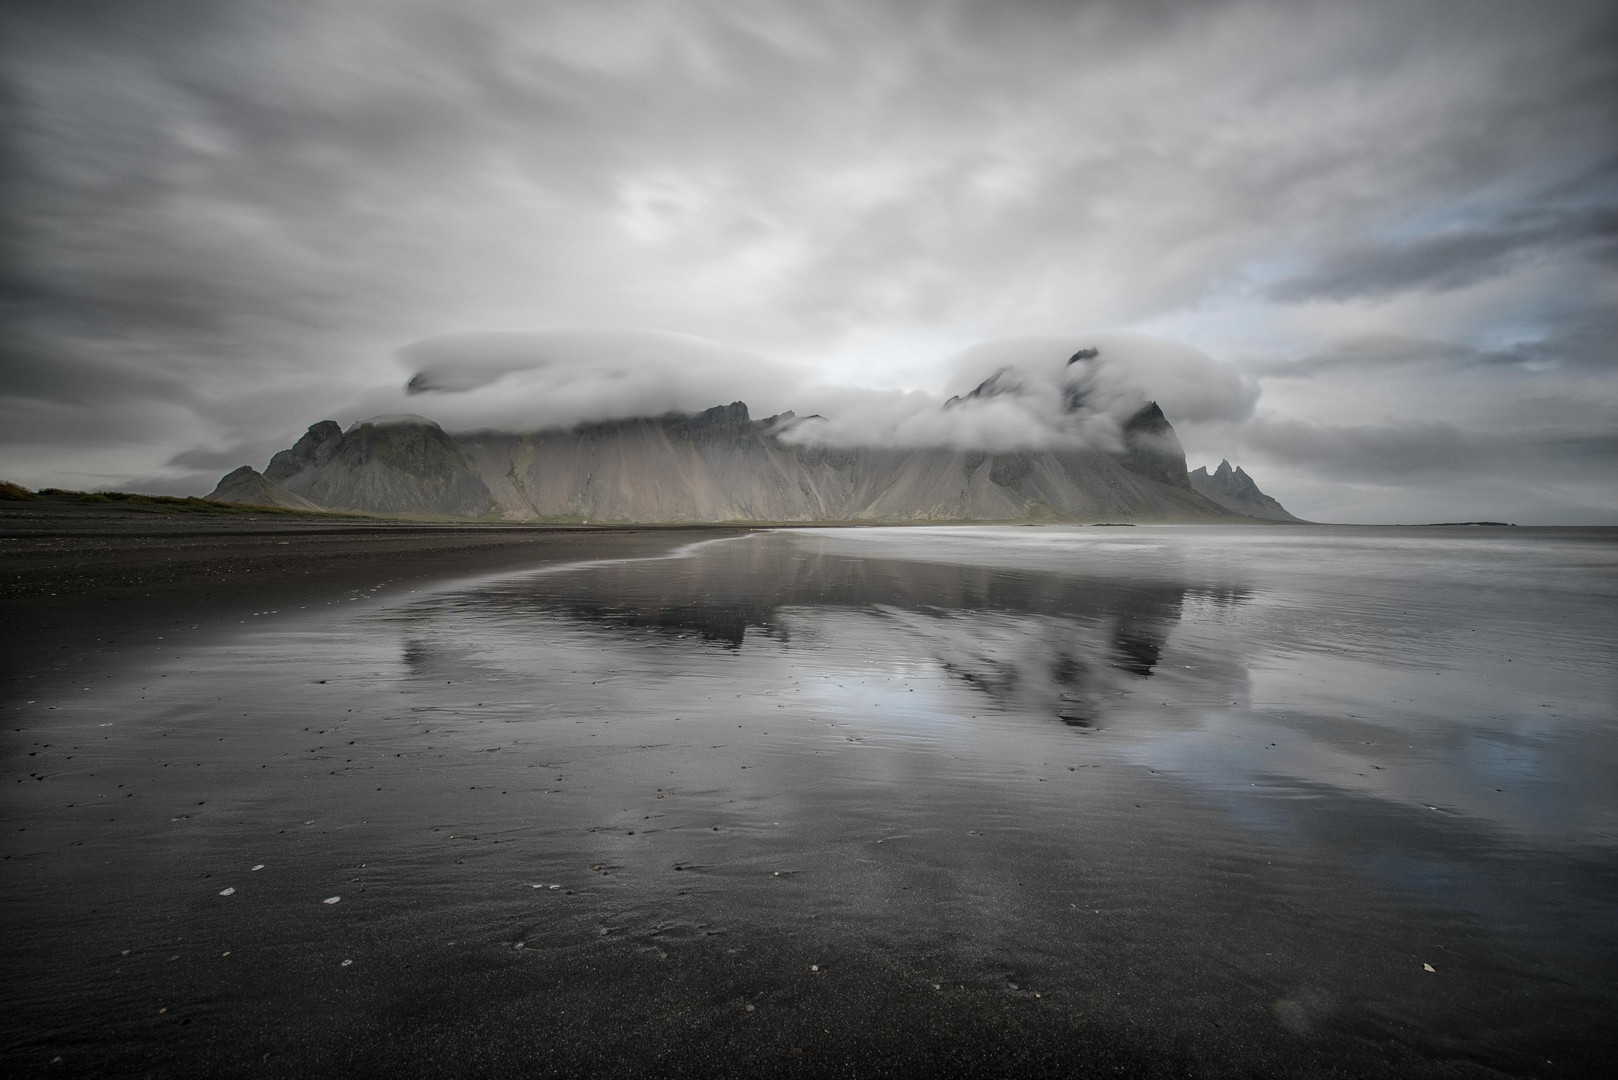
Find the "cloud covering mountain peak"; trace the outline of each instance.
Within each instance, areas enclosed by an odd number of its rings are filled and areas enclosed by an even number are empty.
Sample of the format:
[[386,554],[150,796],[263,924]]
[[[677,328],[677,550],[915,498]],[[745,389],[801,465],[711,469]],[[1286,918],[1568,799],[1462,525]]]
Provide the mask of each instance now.
[[828,385],[808,366],[787,364],[686,334],[557,326],[539,330],[456,334],[424,339],[399,350],[412,372],[401,391],[380,392],[365,399],[369,407],[396,408],[401,397],[452,430],[532,431],[565,428],[588,422],[699,411],[721,401],[746,400],[760,416],[793,410],[806,415],[782,433],[787,442],[840,446],[945,446],[989,450],[1076,448],[1117,449],[1122,425],[1149,400],[1156,400],[1173,419],[1241,421],[1250,415],[1258,395],[1256,383],[1238,369],[1182,344],[1139,334],[1115,332],[996,339],[971,346],[945,362],[947,377],[942,388],[889,389]]

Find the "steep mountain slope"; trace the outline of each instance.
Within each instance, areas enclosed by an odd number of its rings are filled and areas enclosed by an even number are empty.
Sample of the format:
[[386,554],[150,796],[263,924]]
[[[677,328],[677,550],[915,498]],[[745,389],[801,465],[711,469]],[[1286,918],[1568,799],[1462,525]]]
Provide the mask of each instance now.
[[1255,483],[1240,467],[1232,468],[1228,460],[1222,460],[1214,473],[1210,475],[1205,467],[1200,467],[1188,476],[1189,484],[1193,489],[1232,512],[1265,520],[1284,521],[1301,521],[1282,507],[1280,503],[1260,490]]
[[1175,487],[1191,490],[1187,476],[1184,450],[1173,428],[1156,402],[1149,402],[1131,417],[1124,426],[1125,453],[1117,460],[1126,470]]
[[494,499],[462,448],[435,423],[420,416],[378,417],[355,424],[344,433],[330,420],[314,425],[292,450],[275,455],[265,476],[281,482],[287,489],[325,508],[477,518],[494,509]]
[[325,420],[310,426],[304,435],[291,448],[279,452],[272,457],[263,475],[271,481],[281,483],[299,473],[323,464],[329,459],[342,441],[343,431],[335,421]]
[[994,454],[944,448],[842,449],[786,444],[777,435],[797,418],[788,413],[755,422],[742,402],[699,413],[627,420],[535,433],[474,432],[451,437],[423,417],[398,417],[364,422],[332,437],[336,424],[321,423],[272,462],[286,488],[325,507],[441,516],[636,521],[1001,520],[1046,519],[1217,520],[1229,515],[1190,488],[1177,438],[1159,408],[1149,404],[1125,428],[1125,451],[1030,451]]
[[[790,415],[753,422],[739,401],[698,415],[642,419],[527,435],[479,433],[459,437],[507,517],[579,517],[594,520],[668,521],[679,520],[1004,520],[1038,518],[1214,519],[1225,515],[1185,484],[1183,454],[1179,459],[1179,485],[1130,471],[1118,458],[1097,451],[1035,451],[995,454],[939,448],[897,449],[836,449],[784,444],[775,435]],[[1155,471],[1167,472],[1161,445],[1147,454]]]

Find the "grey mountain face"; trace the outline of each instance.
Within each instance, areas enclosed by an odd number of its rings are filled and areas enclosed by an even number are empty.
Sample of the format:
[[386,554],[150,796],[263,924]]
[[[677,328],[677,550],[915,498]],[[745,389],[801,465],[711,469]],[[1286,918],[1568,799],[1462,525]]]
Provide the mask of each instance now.
[[474,432],[451,436],[419,416],[361,423],[342,433],[331,421],[314,425],[292,450],[277,454],[272,464],[287,489],[324,507],[390,513],[524,520],[545,519],[656,522],[684,521],[1221,520],[1228,512],[1190,489],[1178,440],[1160,409],[1150,404],[1125,426],[1126,450],[1118,455],[1089,450],[1031,451],[995,454],[946,448],[838,449],[784,443],[777,434],[796,419],[790,413],[754,421],[742,402],[689,414],[584,425],[571,430],[526,433]]
[[1156,402],[1150,402],[1131,417],[1124,426],[1125,453],[1117,460],[1126,470],[1171,486],[1192,490],[1187,476],[1184,451],[1174,430]]
[[1284,521],[1301,521],[1288,512],[1274,499],[1260,490],[1252,479],[1239,466],[1233,470],[1228,460],[1223,460],[1211,476],[1205,466],[1189,474],[1189,484],[1195,490],[1226,509],[1235,513],[1265,520]]
[[313,511],[321,510],[319,506],[261,474],[250,466],[243,466],[224,477],[206,499],[210,501]]
[[464,518],[484,517],[494,509],[494,499],[464,450],[435,423],[422,417],[404,416],[362,421],[344,432],[332,420],[318,423],[290,450],[275,455],[265,476],[323,508]]
[[310,426],[306,433],[290,449],[279,452],[272,457],[263,475],[271,481],[280,483],[292,476],[325,463],[332,456],[342,439],[343,431],[335,421],[325,420]]

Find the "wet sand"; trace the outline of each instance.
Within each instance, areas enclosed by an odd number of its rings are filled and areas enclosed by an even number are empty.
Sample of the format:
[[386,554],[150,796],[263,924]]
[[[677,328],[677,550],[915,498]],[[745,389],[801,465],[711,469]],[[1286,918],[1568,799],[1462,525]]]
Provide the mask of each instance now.
[[[1614,880],[1610,648],[1600,590],[1612,587],[1610,537],[1540,549],[1325,532],[976,530],[743,533],[280,533],[143,537],[161,557],[77,548],[60,563],[93,583],[40,597],[55,571],[24,571],[6,612],[63,613],[32,638],[9,617],[7,649],[41,658],[5,682],[5,945],[0,1057],[12,1066],[87,1075],[1385,1075],[1596,1075],[1613,1049]],[[1495,580],[1510,567],[1535,577],[1520,596]]]
[[170,641],[207,638],[262,612],[305,609],[331,600],[419,582],[517,567],[641,553],[678,543],[683,536],[734,535],[736,528],[525,526],[366,522],[340,518],[163,514],[39,501],[0,503],[0,643],[11,679],[95,659],[104,664],[121,649],[138,649],[161,633]]

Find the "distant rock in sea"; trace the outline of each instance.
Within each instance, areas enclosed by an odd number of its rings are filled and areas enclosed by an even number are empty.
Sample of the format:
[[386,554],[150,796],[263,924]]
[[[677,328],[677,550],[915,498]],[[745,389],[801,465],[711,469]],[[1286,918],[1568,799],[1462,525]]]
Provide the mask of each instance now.
[[525,433],[483,431],[449,434],[424,416],[378,417],[343,430],[333,421],[318,422],[291,448],[275,455],[263,478],[323,508],[384,513],[503,520],[586,520],[602,522],[800,521],[854,520],[881,521],[1216,521],[1230,518],[1229,512],[1191,488],[1180,443],[1162,410],[1148,402],[1123,426],[1124,446],[1117,454],[1099,450],[1032,450],[1000,453],[948,448],[837,448],[789,443],[779,436],[800,420],[789,412],[755,421],[744,403],[735,402],[694,414],[670,414]]
[[1193,489],[1231,512],[1263,520],[1282,521],[1302,521],[1284,509],[1280,503],[1259,489],[1255,482],[1239,466],[1233,469],[1228,460],[1222,460],[1211,476],[1205,466],[1188,474],[1189,484]]
[[318,511],[322,508],[248,466],[243,466],[224,476],[214,490],[204,498],[208,501],[311,511]]

